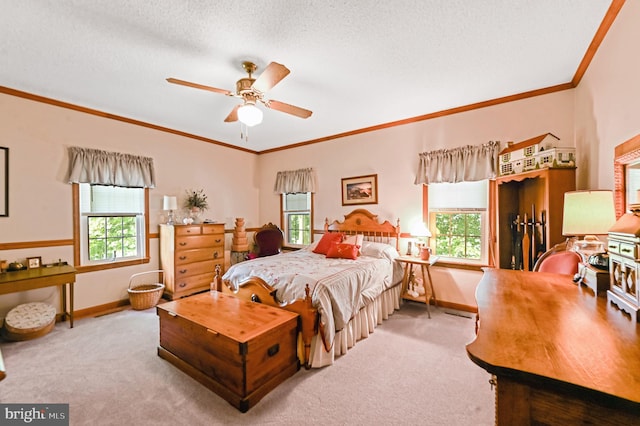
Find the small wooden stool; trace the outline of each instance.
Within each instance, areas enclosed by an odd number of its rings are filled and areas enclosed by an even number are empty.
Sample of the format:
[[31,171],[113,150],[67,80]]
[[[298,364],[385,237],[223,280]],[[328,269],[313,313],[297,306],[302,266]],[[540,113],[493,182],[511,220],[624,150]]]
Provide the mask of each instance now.
[[43,336],[49,333],[55,325],[56,308],[51,305],[46,303],[37,302],[18,305],[9,311],[6,317],[1,331],[4,338],[11,341],[20,341],[27,340]]

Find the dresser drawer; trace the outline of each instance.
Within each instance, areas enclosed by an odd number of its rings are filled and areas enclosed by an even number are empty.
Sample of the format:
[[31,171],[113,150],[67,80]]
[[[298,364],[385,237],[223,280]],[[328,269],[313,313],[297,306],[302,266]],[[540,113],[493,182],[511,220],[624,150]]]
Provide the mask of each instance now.
[[202,234],[201,227],[200,225],[179,225],[175,226],[175,236],[196,235],[200,235]]
[[179,294],[180,293],[186,292],[189,294],[193,292],[194,289],[196,291],[209,289],[213,278],[213,273],[206,273],[204,274],[180,277],[176,276],[175,284],[173,289],[173,293]]
[[220,237],[213,235],[202,235],[200,236],[184,236],[176,238],[176,242],[175,247],[176,251],[219,246],[222,246],[224,240]]
[[175,274],[176,281],[178,281],[182,278],[191,276],[195,275],[206,274],[214,274],[216,262],[213,260],[206,260],[208,261],[195,262],[186,264],[176,265]]
[[175,253],[175,265],[181,265],[190,263],[199,262],[210,260],[224,259],[224,254],[223,247],[220,246],[216,248],[207,248],[187,250],[180,250]]
[[202,227],[202,233],[206,235],[207,234],[219,234],[224,237],[224,224],[203,224]]
[[636,245],[632,243],[620,242],[619,245],[619,254],[626,257],[635,259],[639,256],[637,256]]

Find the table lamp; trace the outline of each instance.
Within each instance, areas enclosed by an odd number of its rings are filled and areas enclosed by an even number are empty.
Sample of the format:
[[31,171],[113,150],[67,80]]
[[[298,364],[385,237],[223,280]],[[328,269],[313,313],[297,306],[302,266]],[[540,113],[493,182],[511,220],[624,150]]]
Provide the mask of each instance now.
[[163,208],[165,211],[169,211],[167,224],[172,225],[174,224],[174,212],[177,208],[177,197],[173,196],[166,196],[166,194],[163,198]]
[[564,196],[563,226],[562,231],[563,235],[569,237],[583,237],[574,243],[573,249],[586,257],[592,254],[606,252],[604,242],[598,239],[597,235],[606,235],[611,227],[615,222],[615,216],[613,192],[608,190],[567,191]]

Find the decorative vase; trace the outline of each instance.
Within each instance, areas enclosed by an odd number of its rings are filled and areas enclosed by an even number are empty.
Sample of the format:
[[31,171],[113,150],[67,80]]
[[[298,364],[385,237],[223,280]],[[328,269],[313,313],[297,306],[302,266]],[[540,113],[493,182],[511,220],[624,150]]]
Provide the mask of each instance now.
[[429,260],[431,253],[431,249],[428,247],[424,247],[420,249],[420,256],[421,260]]
[[202,212],[202,211],[200,208],[196,207],[192,207],[189,212],[189,216],[193,221],[193,223],[200,223],[200,216]]

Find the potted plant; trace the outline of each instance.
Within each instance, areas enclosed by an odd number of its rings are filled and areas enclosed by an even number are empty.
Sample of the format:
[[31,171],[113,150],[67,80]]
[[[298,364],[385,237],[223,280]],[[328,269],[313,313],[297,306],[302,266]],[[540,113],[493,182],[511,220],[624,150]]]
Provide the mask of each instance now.
[[207,196],[202,189],[198,190],[186,190],[186,198],[184,202],[184,206],[187,210],[196,223],[200,213],[208,209]]

